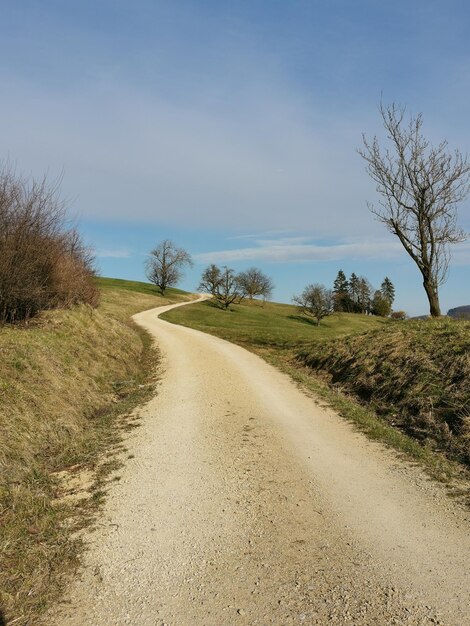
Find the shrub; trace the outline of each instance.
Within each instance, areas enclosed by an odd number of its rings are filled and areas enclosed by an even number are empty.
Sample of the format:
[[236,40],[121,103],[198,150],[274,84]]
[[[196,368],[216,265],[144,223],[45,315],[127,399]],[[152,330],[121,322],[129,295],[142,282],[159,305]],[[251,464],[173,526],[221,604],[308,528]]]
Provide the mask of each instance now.
[[58,183],[49,183],[44,177],[40,182],[20,177],[4,165],[0,170],[0,324],[27,320],[43,309],[69,306],[81,302],[96,306],[98,299],[98,291],[94,284],[93,258],[74,229],[67,228],[64,203],[60,200]]

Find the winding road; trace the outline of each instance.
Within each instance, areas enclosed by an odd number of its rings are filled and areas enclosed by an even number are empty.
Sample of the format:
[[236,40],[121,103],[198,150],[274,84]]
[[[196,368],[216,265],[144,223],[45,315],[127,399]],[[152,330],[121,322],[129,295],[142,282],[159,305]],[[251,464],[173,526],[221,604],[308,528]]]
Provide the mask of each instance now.
[[162,374],[155,397],[140,410],[141,426],[130,434],[126,444],[129,457],[120,473],[121,480],[111,485],[103,514],[88,539],[89,546],[80,578],[73,584],[67,601],[52,620],[57,626],[138,626],[327,625],[435,625],[462,626],[470,623],[470,538],[468,513],[447,498],[444,488],[427,479],[423,473],[377,443],[371,442],[338,416],[302,392],[289,378],[250,352],[218,338],[159,320],[158,315],[174,305],[137,314],[134,319],[154,336],[162,355]]

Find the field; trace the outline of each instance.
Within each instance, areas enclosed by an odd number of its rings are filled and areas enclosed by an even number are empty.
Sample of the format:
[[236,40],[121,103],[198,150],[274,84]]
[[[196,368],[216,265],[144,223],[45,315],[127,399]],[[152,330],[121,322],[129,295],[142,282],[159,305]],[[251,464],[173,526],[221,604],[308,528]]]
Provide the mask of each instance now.
[[[31,622],[30,617],[46,606],[60,588],[62,575],[75,564],[79,543],[70,540],[71,532],[84,523],[84,515],[100,497],[100,490],[95,486],[89,499],[81,503],[81,511],[78,516],[74,501],[62,500],[63,480],[58,479],[69,471],[76,477],[88,473],[96,480],[99,454],[119,447],[120,433],[130,425],[123,416],[149,393],[153,367],[156,357],[145,334],[129,321],[132,313],[190,297],[182,291],[169,289],[164,299],[149,284],[98,278],[101,293],[101,304],[96,310],[84,305],[68,310],[57,310],[44,313],[25,326],[3,326],[0,332],[0,604],[7,616],[20,626]],[[105,468],[101,465],[99,474],[104,478]]]
[[264,303],[254,300],[238,305],[232,305],[231,310],[224,311],[217,307],[210,301],[201,302],[189,307],[173,310],[162,315],[162,319],[194,328],[219,336],[235,343],[259,347],[291,350],[304,345],[305,342],[326,340],[331,338],[364,332],[373,328],[381,327],[388,322],[383,318],[355,314],[341,313],[335,314],[323,319],[318,327],[314,322],[300,315],[295,306],[285,304]]

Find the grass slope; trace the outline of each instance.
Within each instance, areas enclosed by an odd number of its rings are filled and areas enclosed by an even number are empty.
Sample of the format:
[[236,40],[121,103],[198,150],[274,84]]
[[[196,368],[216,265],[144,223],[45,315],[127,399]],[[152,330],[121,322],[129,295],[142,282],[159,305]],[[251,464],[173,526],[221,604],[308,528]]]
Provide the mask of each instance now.
[[379,330],[373,330],[360,336],[342,338],[320,345],[313,345],[301,351],[299,358],[306,365],[315,370],[326,372],[330,381],[371,404],[386,420],[419,440],[444,452],[453,459],[470,466],[470,322],[442,318],[437,320],[413,321],[391,324]]
[[129,281],[98,279],[102,294],[100,307],[94,310],[86,306],[44,313],[27,326],[5,326],[0,329],[0,610],[18,626],[37,622],[37,615],[60,589],[62,574],[75,563],[77,546],[69,536],[76,524],[74,507],[57,498],[61,487],[54,473],[69,468],[96,467],[100,453],[117,445],[125,423],[119,415],[131,409],[148,392],[149,372],[155,362],[148,336],[130,322],[130,316],[139,311],[171,302],[188,299],[189,295],[177,290],[169,290],[165,298],[160,297],[153,286]]
[[291,349],[304,345],[306,341],[322,340],[366,331],[376,327],[380,327],[387,323],[386,319],[346,313],[335,314],[322,320],[321,324],[317,327],[314,322],[300,315],[295,306],[284,304],[264,303],[255,300],[232,306],[230,311],[223,311],[208,300],[191,306],[173,310],[161,315],[162,319],[201,330],[239,344],[280,349]]

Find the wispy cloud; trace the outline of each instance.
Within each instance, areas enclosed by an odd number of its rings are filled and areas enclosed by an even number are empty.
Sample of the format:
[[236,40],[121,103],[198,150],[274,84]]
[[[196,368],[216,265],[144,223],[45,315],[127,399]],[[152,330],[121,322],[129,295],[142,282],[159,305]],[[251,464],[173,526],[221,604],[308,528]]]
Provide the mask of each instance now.
[[203,263],[225,263],[241,261],[290,262],[329,261],[347,259],[358,259],[369,260],[386,258],[391,259],[395,258],[404,253],[399,241],[387,240],[377,240],[347,241],[330,244],[316,243],[311,238],[300,236],[298,237],[287,237],[276,239],[259,239],[255,241],[256,246],[203,253],[195,256],[196,261]]

